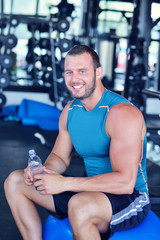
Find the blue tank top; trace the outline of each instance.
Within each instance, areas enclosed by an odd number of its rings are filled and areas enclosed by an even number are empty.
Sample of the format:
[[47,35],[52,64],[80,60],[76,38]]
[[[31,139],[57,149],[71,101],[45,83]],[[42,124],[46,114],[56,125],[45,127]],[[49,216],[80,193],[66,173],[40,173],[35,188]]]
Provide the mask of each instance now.
[[[110,143],[111,139],[107,135],[105,130],[105,126],[106,118],[110,108],[116,104],[121,102],[125,102],[131,104],[128,100],[121,96],[106,89],[105,90],[100,100],[96,106],[90,111],[86,111],[79,99],[75,99],[71,104],[68,112],[67,127],[74,147],[77,152],[83,157],[86,171],[88,177],[100,174],[112,172],[112,169],[109,156]],[[136,190],[148,192],[147,189],[146,159],[146,146],[147,142],[145,135],[143,146],[143,158],[139,165],[138,173],[135,188]]]

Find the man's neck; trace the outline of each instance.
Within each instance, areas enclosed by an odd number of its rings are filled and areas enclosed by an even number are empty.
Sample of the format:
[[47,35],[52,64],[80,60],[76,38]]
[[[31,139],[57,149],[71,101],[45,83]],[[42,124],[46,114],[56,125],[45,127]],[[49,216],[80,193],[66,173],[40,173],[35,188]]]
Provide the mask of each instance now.
[[97,105],[101,98],[104,92],[105,88],[102,84],[100,87],[101,88],[96,89],[94,93],[88,98],[81,100],[82,103],[86,111],[90,111],[91,110]]

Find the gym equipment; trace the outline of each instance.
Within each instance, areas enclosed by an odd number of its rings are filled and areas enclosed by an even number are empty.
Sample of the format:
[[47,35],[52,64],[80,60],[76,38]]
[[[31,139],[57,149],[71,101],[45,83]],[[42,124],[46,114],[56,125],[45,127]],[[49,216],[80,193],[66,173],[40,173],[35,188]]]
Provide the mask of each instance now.
[[41,49],[45,49],[50,50],[50,39],[48,38],[40,38],[39,42],[39,46]]
[[144,1],[136,0],[136,3],[134,8],[134,12],[132,20],[132,27],[128,42],[127,67],[125,76],[124,97],[128,99],[134,104],[142,111],[144,111],[145,102],[142,96],[141,91],[144,87],[148,85],[148,57],[149,47],[151,36],[151,27],[150,23],[151,9],[151,1]]
[[5,38],[5,42],[4,43],[6,47],[7,48],[11,49],[15,47],[17,44],[17,37],[13,34],[8,34]]
[[42,76],[42,80],[46,83],[52,83],[53,81],[53,75],[52,71],[44,71],[44,72]]
[[67,52],[72,46],[72,40],[71,40],[64,38],[59,40],[59,44],[58,44],[61,51],[63,52]]
[[0,73],[0,88],[4,88],[8,86],[9,84],[10,79],[8,74],[7,73],[3,74],[5,73]]
[[18,26],[19,22],[19,18],[16,16],[12,15],[9,20],[9,23],[11,27],[15,27],[14,28]]
[[[41,20],[34,19],[33,22],[30,21],[27,26],[29,31],[33,33],[33,32],[37,30],[41,33],[42,32],[49,32],[49,27],[50,21],[44,20],[41,19]],[[57,30],[58,32],[62,32],[64,33],[69,30],[70,25],[69,21],[65,18],[64,17],[62,18],[56,22],[51,21],[51,23],[53,30]]]
[[63,220],[59,220],[59,219],[54,217],[51,215],[49,215],[49,216],[45,222],[43,226],[43,232],[42,237],[43,235],[43,240],[73,240],[72,231],[68,218],[66,218]]
[[3,107],[3,108],[0,113],[0,118],[3,118],[11,116],[13,117],[17,116],[18,105],[10,105]]
[[[109,239],[110,240],[139,240],[143,239],[148,240],[159,240],[160,234],[160,220],[156,214],[150,210],[146,218],[141,224],[134,228],[129,230],[119,232],[115,232]],[[46,220],[43,226],[43,240],[71,240],[73,239],[72,235],[72,231],[68,218],[66,218],[62,220],[60,220],[56,218],[51,215],[49,215],[49,216]]]
[[[12,68],[14,64],[15,60],[14,56],[11,51],[11,49],[15,47],[17,44],[17,38],[14,34],[15,26],[16,28],[19,23],[19,19],[17,17],[10,15],[12,16],[8,19],[9,20],[5,19],[5,25],[1,20],[1,24],[2,22],[4,28],[7,28],[7,34],[4,35],[2,32],[0,35],[0,46],[1,50],[0,61],[1,70],[0,75],[0,87],[1,89],[5,88],[9,85],[10,81],[10,77],[8,71],[8,69]],[[5,104],[6,102],[6,98],[4,94],[2,93],[1,92],[0,99],[0,105],[1,109]]]
[[141,224],[134,228],[129,230],[119,232],[115,232],[113,236],[109,239],[112,240],[136,240],[134,239],[139,240],[143,239],[148,240],[154,239],[155,240],[159,240],[160,234],[160,220],[156,214],[154,212],[150,211],[149,212],[146,218]]
[[1,55],[0,58],[0,62],[2,67],[5,68],[12,68],[12,67],[14,64],[14,59],[12,55],[8,54],[3,54],[5,55]]
[[63,18],[64,19],[60,19],[57,23],[57,29],[59,32],[63,32],[63,33],[69,30],[70,26],[70,24],[68,20]]
[[47,67],[52,66],[51,56],[46,54],[47,55],[41,55],[40,60],[42,64],[42,65]]
[[44,103],[38,102],[31,100],[27,99],[23,99],[19,107],[18,112],[18,116],[20,120],[21,120],[23,125],[37,125],[41,128],[47,130],[57,130],[59,129],[58,125],[60,114],[61,112],[55,107]]
[[0,47],[2,47],[3,46],[5,41],[4,42],[5,38],[5,35],[1,33],[0,36]]
[[6,28],[7,24],[7,19],[5,18],[1,18],[0,21],[0,28],[2,29]]
[[[73,9],[71,10],[72,5],[63,0],[59,6],[59,12],[64,13],[54,18],[54,14],[50,14],[48,19],[41,19],[35,18],[23,17],[22,22],[27,24],[28,29],[31,33],[31,37],[28,41],[28,52],[26,55],[26,60],[28,64],[26,69],[28,76],[32,81],[32,85],[40,87],[41,86],[45,86],[46,88],[50,88],[48,92],[52,92],[53,94],[52,99],[54,99],[55,104],[63,101],[66,96],[63,88],[59,91],[57,84],[61,85],[60,84],[63,77],[63,61],[64,63],[63,53],[67,51],[71,48],[73,44],[73,40],[67,39],[65,32],[69,31],[70,25],[70,19],[66,17],[69,16]],[[15,34],[15,30],[18,25],[21,21],[21,16],[11,14],[9,18],[6,18],[6,24],[5,35],[1,31],[0,38],[0,46],[1,50],[0,57],[0,64],[1,68],[0,75],[0,88],[4,88],[7,87],[12,79],[12,74],[10,77],[10,69],[14,66],[15,59],[12,54],[12,50],[17,44],[18,40]],[[53,37],[53,33],[55,30],[56,38]],[[2,20],[0,20],[0,24],[2,24]],[[58,58],[56,57],[58,53]],[[18,86],[18,80],[17,83]]]
[[160,101],[160,92],[158,91],[156,91],[148,89],[146,89],[146,88],[142,90],[142,94],[152,97],[158,98]]
[[37,29],[38,31],[39,24],[33,20],[33,22],[29,22],[27,26],[29,32],[30,31],[32,33],[36,31]]
[[28,40],[28,44],[27,44],[29,51],[29,52],[34,50],[34,49],[38,44],[38,40],[33,36],[29,39]]
[[71,15],[74,10],[75,9],[73,4],[68,3],[67,0],[62,0],[57,6],[59,10],[59,14],[62,16],[71,16]]
[[1,108],[5,105],[7,100],[5,95],[2,93],[0,93],[0,108]]

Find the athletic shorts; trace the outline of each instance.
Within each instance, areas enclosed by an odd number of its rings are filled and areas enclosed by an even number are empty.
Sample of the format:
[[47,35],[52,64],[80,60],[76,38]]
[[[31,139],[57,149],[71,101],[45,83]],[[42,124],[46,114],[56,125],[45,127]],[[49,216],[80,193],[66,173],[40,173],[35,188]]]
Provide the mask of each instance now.
[[[136,190],[134,190],[134,191],[131,195],[127,194],[123,195],[118,195],[106,193],[104,193],[108,198],[110,201],[112,208],[112,213],[113,213],[110,225],[110,231],[111,233],[115,232],[129,229],[134,227],[138,225],[144,220],[148,213],[150,209],[150,202],[148,194],[144,192],[140,192]],[[58,217],[62,219],[68,216],[68,202],[73,195],[78,194],[74,192],[64,192],[64,193],[53,195],[53,197],[55,205],[56,213],[59,214],[55,217]]]

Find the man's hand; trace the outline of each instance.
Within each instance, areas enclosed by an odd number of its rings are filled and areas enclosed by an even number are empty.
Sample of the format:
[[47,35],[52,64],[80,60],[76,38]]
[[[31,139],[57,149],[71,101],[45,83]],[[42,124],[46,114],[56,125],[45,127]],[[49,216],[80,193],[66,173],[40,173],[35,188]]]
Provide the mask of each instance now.
[[34,185],[36,188],[40,193],[41,194],[57,194],[67,190],[64,187],[64,183],[65,177],[64,177],[56,172],[48,169],[44,168],[44,174],[38,174],[34,176]]
[[33,178],[30,171],[29,167],[28,167],[24,169],[24,182],[28,185],[33,185]]

